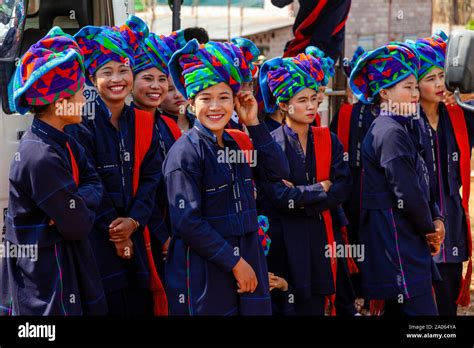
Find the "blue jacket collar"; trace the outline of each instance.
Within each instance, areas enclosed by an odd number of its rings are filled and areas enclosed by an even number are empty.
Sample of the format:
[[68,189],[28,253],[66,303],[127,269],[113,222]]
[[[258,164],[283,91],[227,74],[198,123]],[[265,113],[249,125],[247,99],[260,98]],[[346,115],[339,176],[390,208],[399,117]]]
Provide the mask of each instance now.
[[[286,124],[283,125],[283,126],[285,133],[289,135],[291,137],[296,140],[299,140],[298,134]],[[311,128],[312,127],[308,126],[308,133],[311,137],[312,131],[311,133]]]
[[381,110],[379,116],[386,116],[391,118],[395,120],[402,125],[406,125],[412,122],[413,117],[410,115],[408,116],[395,114],[391,112],[385,110]]
[[50,139],[63,146],[64,146],[69,139],[69,136],[65,133],[55,128],[43,121],[35,117],[32,124],[31,128],[33,133],[43,138]]
[[[206,138],[210,140],[215,144],[217,144],[217,139],[216,135],[213,134],[211,130],[210,130],[206,127],[196,118],[195,122],[193,127],[201,134]],[[234,142],[233,138],[226,132],[224,130],[223,136],[223,140],[225,141],[229,141]]]
[[[106,116],[110,121],[110,119],[112,116],[112,114],[103,100],[98,94],[97,97],[95,100],[95,102],[98,107],[100,112]],[[137,108],[136,105],[132,102],[131,106],[128,106],[125,102],[122,112],[122,116],[126,114],[127,114],[127,110],[131,107],[133,107]]]

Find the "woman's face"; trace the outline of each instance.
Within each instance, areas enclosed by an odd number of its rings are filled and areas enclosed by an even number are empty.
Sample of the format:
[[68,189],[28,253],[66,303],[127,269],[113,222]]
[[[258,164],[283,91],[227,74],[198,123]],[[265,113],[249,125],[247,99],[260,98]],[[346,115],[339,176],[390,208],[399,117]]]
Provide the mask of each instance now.
[[318,97],[318,93],[314,89],[306,88],[292,97],[287,103],[281,103],[280,107],[286,114],[288,118],[295,122],[307,124],[311,124],[314,120],[316,115],[319,104]]
[[222,131],[230,120],[234,107],[234,101],[232,89],[225,83],[221,82],[221,83],[205,89],[197,94],[192,102],[198,119],[204,126],[214,132]]
[[429,73],[422,78],[419,82],[420,98],[424,101],[438,103],[444,101],[446,89],[445,86],[445,74],[443,70],[439,68],[433,68]]
[[173,115],[181,115],[185,114],[188,102],[183,96],[176,88],[172,79],[171,76],[168,79],[168,90],[167,94],[165,98],[160,106],[163,111],[168,114]]
[[124,102],[127,96],[131,91],[133,83],[133,74],[130,66],[124,63],[120,63],[115,61],[110,61],[98,69],[92,79],[101,97],[106,103],[108,102],[113,103]]
[[80,90],[73,95],[67,98],[62,98],[58,100],[55,104],[55,114],[60,117],[64,125],[77,124],[81,122],[82,118],[82,108],[85,103],[85,99],[83,95],[84,85]]
[[168,77],[161,71],[155,67],[139,72],[135,77],[133,89],[133,98],[136,104],[144,109],[154,109],[161,105],[167,96],[168,92]]
[[417,105],[420,95],[417,81],[414,75],[410,75],[410,76],[391,87],[380,91],[380,95],[382,99],[381,105],[381,109],[386,110],[392,113],[400,115],[414,115],[417,111]]

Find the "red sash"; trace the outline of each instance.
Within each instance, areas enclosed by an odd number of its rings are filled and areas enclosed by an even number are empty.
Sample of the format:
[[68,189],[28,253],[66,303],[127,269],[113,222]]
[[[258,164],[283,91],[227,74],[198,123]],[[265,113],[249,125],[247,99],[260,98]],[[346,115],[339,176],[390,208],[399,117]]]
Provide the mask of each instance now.
[[72,171],[73,178],[76,184],[76,186],[79,186],[80,178],[78,166],[73,153],[68,142],[66,142],[66,146],[68,150],[70,156]]
[[370,300],[369,303],[369,308],[371,316],[381,316],[384,310],[385,306],[385,300]]
[[[244,151],[246,158],[248,164],[251,165],[251,160],[250,153],[254,148],[250,138],[246,133],[241,131],[237,129],[232,129],[228,128],[230,129],[225,129],[225,133],[226,131],[234,140],[242,151]],[[255,184],[254,182],[254,186],[255,188]]]
[[291,57],[295,56],[302,51],[309,45],[310,37],[304,36],[303,31],[307,28],[313,23],[315,23],[324,7],[327,5],[328,0],[321,0],[315,7],[311,12],[302,22],[294,32],[295,37],[289,44],[286,51],[284,52],[283,57]]
[[236,142],[241,150],[246,151],[247,160],[249,160],[248,156],[247,155],[247,151],[250,151],[254,149],[254,148],[249,136],[244,132],[241,131],[237,129],[225,129],[225,133],[226,131]]
[[[133,177],[133,194],[135,195],[139,185],[140,171],[141,164],[151,145],[152,137],[154,126],[154,119],[151,113],[141,110],[135,108],[135,133]],[[146,225],[144,228],[144,238],[150,275],[150,289],[153,295],[154,305],[154,314],[158,316],[168,316],[168,303],[164,288],[158,274],[152,253],[150,237],[150,231]]]
[[337,135],[343,146],[344,152],[347,153],[349,152],[349,148],[350,126],[351,116],[353,107],[351,104],[345,103],[341,105],[341,107],[339,111],[337,131]]
[[162,115],[161,116],[161,117],[166,124],[167,126],[170,130],[175,140],[175,141],[179,139],[182,134],[182,133],[179,127],[174,119],[168,116]]
[[[314,145],[314,152],[316,164],[317,183],[325,180],[329,180],[332,158],[332,144],[330,132],[327,127],[311,127],[313,133]],[[329,210],[324,210],[322,214],[325,226],[328,245],[333,248],[335,242],[333,229],[332,218]],[[335,256],[336,250],[332,250],[330,263],[333,277],[334,289],[336,289],[337,259]],[[331,303],[332,306],[331,315],[336,315],[335,302],[336,295],[335,294],[327,296],[327,301]]]
[[468,133],[464,117],[464,113],[461,107],[456,105],[457,106],[446,106],[451,123],[453,127],[455,137],[460,153],[460,166],[462,189],[462,204],[465,214],[467,228],[468,258],[469,256],[466,274],[461,280],[460,292],[456,301],[456,303],[462,306],[468,306],[470,302],[470,287],[472,275],[472,240],[470,224],[469,207],[470,185],[470,147]]

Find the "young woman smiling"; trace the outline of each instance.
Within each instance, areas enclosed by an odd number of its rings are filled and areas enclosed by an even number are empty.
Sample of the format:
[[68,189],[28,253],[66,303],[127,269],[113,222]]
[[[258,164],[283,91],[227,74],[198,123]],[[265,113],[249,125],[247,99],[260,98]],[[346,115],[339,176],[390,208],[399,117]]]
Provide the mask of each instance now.
[[[257,215],[255,204],[253,177],[266,176],[274,180],[279,180],[282,169],[280,164],[281,152],[272,139],[265,125],[259,123],[257,116],[257,103],[251,92],[239,92],[244,75],[248,73],[248,66],[239,48],[232,44],[211,42],[200,46],[195,39],[173,55],[169,65],[172,77],[179,91],[189,99],[196,115],[195,126],[180,138],[171,149],[163,165],[170,207],[172,234],[166,266],[166,283],[171,315],[270,315],[271,311],[268,276],[264,252],[259,241]],[[255,169],[248,164],[229,160],[218,161],[219,152],[227,148],[232,151],[241,151],[246,144],[251,146],[250,140],[246,134],[235,130],[225,130],[234,109],[249,131],[258,160]]]
[[132,20],[121,28],[85,27],[74,36],[84,54],[86,67],[90,80],[97,90],[98,96],[94,102],[95,114],[84,118],[83,122],[69,130],[85,147],[102,180],[105,189],[103,199],[90,238],[92,242],[105,289],[110,315],[140,315],[153,314],[155,301],[155,315],[157,312],[156,289],[151,287],[155,278],[156,267],[148,254],[146,246],[149,242],[149,231],[147,227],[155,205],[155,193],[162,179],[161,168],[163,158],[159,149],[157,133],[153,125],[153,115],[126,105],[125,100],[132,90],[136,51],[146,31],[137,29],[140,25]]

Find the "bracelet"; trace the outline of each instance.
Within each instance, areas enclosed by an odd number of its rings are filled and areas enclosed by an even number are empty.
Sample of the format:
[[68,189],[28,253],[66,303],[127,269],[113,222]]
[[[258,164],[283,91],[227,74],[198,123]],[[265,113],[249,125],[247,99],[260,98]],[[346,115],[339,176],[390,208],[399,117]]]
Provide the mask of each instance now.
[[444,223],[445,222],[445,218],[441,216],[438,216],[434,218],[433,221],[439,220],[440,221]]
[[139,226],[139,223],[137,221],[130,217],[128,217],[135,225],[134,233],[138,228]]

